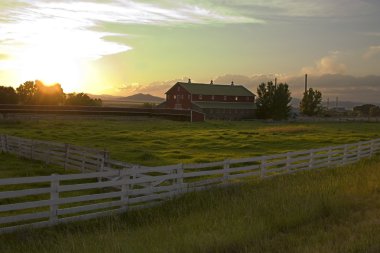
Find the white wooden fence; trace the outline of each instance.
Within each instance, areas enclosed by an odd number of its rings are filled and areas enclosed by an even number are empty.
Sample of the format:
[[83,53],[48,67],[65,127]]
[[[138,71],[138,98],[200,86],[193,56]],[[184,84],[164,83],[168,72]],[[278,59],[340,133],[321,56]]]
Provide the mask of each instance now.
[[338,146],[265,156],[239,159],[230,159],[217,162],[198,164],[181,164],[155,167],[137,166],[130,167],[130,164],[114,161],[109,164],[113,167],[118,166],[120,170],[114,169],[91,173],[18,178],[0,179],[0,232],[9,232],[27,227],[43,227],[71,221],[88,219],[111,214],[124,212],[128,210],[142,208],[158,204],[177,195],[187,192],[207,189],[211,187],[222,186],[232,183],[239,182],[243,179],[265,178],[318,168],[348,164],[373,155],[380,151],[380,139]]
[[36,140],[6,135],[0,135],[0,152],[5,152],[14,154],[23,157],[35,160],[43,161],[49,164],[53,164],[61,166],[67,169],[74,169],[79,170],[82,172],[88,172],[103,171],[106,162],[108,158],[108,153],[105,151],[68,144]]

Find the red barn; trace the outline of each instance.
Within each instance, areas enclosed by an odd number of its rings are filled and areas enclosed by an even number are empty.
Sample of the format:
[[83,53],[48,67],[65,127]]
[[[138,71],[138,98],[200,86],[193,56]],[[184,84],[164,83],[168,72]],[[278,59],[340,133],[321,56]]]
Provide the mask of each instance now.
[[159,105],[160,108],[183,109],[190,109],[204,113],[207,119],[225,119],[232,120],[253,118],[255,114],[255,95],[243,86],[239,85],[235,85],[232,81],[231,85],[224,85],[209,83],[211,84],[193,83],[189,80],[189,83],[182,82],[178,82],[166,92],[166,101]]

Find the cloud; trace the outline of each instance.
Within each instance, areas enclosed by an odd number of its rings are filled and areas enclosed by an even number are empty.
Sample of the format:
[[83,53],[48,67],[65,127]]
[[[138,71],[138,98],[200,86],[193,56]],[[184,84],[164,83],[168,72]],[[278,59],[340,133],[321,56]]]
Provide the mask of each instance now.
[[367,36],[380,37],[380,32],[366,32],[368,33],[365,33],[363,34]]
[[7,58],[10,57],[6,54],[1,54],[0,52],[0,61],[3,60],[9,59]]
[[29,1],[19,0],[13,1],[5,0],[0,3],[0,37],[2,41],[0,45],[0,52],[6,52],[14,60],[4,61],[0,64],[1,69],[23,68],[31,64],[30,60],[38,58],[42,62],[48,63],[58,59],[69,64],[75,62],[96,60],[104,56],[123,52],[133,49],[124,42],[117,42],[104,39],[113,36],[126,36],[125,31],[112,32],[95,29],[102,23],[111,22],[121,24],[175,25],[182,24],[239,23],[260,23],[264,21],[234,13],[224,13],[217,10],[204,8],[200,5],[192,5],[185,2],[167,1],[155,2],[130,0],[100,1],[71,1],[55,0],[47,1],[41,0]]
[[127,94],[127,95],[131,95],[139,93],[148,93],[155,96],[163,97],[165,96],[165,92],[171,88],[175,83],[180,82],[188,82],[189,77],[182,77],[184,78],[172,79],[174,80],[160,81],[156,81],[151,83],[145,84],[134,83],[126,84],[121,87],[118,88],[118,93]]
[[363,58],[367,60],[372,58],[380,54],[380,45],[376,46],[372,46],[368,48],[366,52],[363,56]]
[[[329,97],[332,102],[337,96],[342,101],[351,101],[365,103],[379,103],[380,91],[380,76],[372,76],[356,77],[348,75],[332,74],[327,74],[323,75],[309,75],[308,80],[308,86],[321,91],[325,102]],[[278,79],[278,83],[288,83],[293,98],[301,98],[304,91],[304,75],[294,76],[288,76],[276,74],[262,75],[255,75],[249,76],[233,74],[227,74],[214,78],[214,84],[230,84],[231,80],[238,84],[244,86],[255,94],[260,83],[273,81],[276,76]],[[159,81],[146,84],[128,84],[118,89],[118,94],[132,95],[138,93],[146,93],[161,97],[165,97],[164,93],[172,87],[177,81],[188,82],[188,77],[181,78],[165,81]],[[209,83],[209,80],[193,80],[193,82]]]
[[307,73],[316,75],[333,74],[344,74],[347,70],[347,66],[344,64],[339,62],[338,59],[338,52],[334,52],[327,56],[326,56],[315,62],[315,66],[313,67],[303,67],[301,71],[303,73]]

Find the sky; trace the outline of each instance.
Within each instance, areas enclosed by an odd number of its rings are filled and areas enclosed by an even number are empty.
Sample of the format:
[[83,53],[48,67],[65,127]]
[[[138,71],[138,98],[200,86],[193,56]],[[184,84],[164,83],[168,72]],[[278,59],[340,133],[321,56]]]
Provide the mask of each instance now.
[[209,83],[211,79],[226,84],[232,81],[246,86],[254,92],[260,83],[278,78],[279,82],[288,82],[294,96],[302,96],[303,76],[307,72],[310,78],[309,86],[321,90],[325,96],[339,96],[344,100],[376,102],[380,92],[380,0],[184,0],[95,0],[0,0],[0,85],[16,87],[27,80],[41,80],[47,83],[60,83],[65,92],[83,92],[95,94],[129,95],[140,92],[161,96],[177,81],[191,79],[195,82]]

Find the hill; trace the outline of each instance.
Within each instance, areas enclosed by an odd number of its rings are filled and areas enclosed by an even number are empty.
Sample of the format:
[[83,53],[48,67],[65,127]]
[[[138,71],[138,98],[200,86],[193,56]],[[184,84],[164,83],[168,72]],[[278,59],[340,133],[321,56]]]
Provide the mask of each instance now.
[[125,97],[123,97],[119,98],[119,100],[127,101],[140,102],[144,102],[159,103],[164,101],[164,98],[159,97],[148,94],[147,94],[140,93]]

